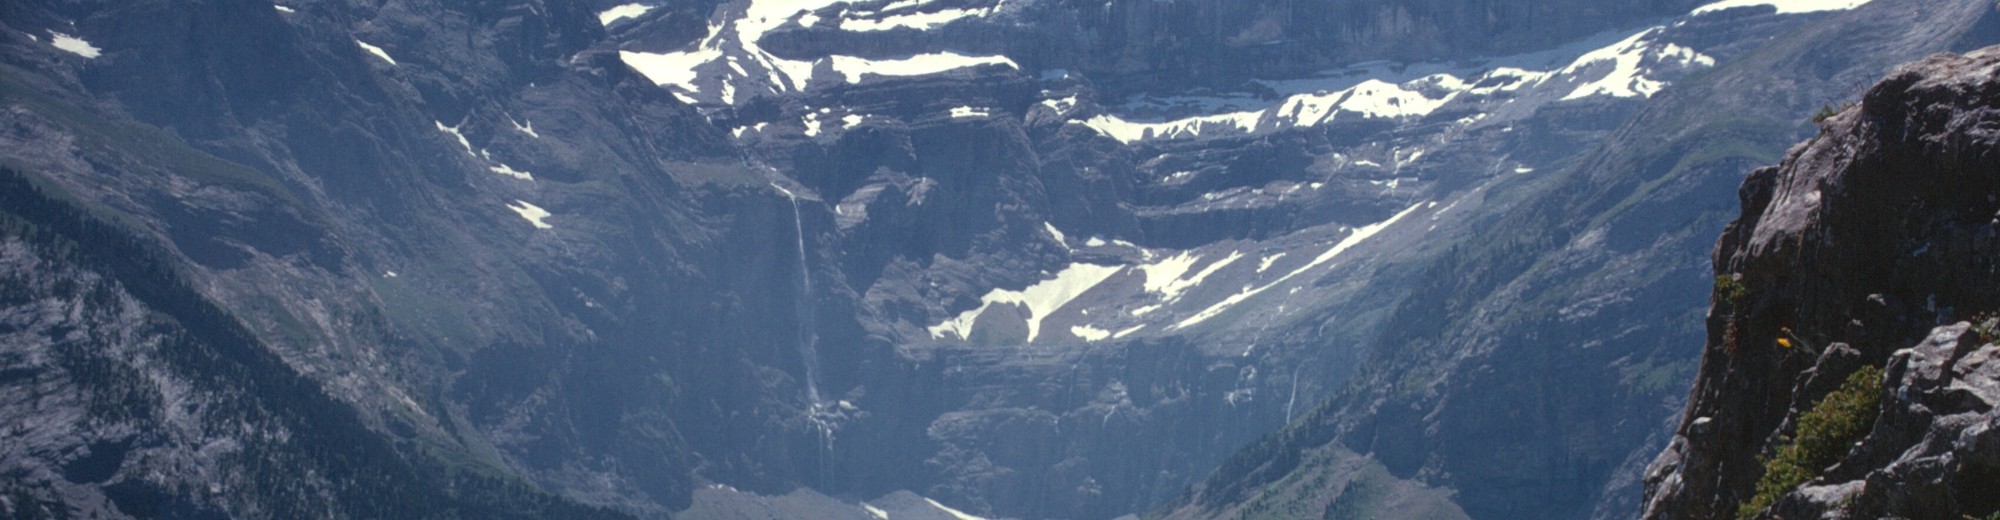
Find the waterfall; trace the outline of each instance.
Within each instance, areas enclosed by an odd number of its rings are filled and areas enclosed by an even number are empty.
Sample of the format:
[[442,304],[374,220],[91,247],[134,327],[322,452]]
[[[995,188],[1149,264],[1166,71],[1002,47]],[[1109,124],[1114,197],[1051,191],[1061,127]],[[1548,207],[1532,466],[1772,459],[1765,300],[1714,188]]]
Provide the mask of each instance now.
[[1286,415],[1285,424],[1289,425],[1293,419],[1293,407],[1296,401],[1296,394],[1298,387],[1298,378],[1299,372],[1295,370],[1292,374],[1291,388],[1290,395],[1285,406],[1285,413]]
[[823,400],[817,385],[818,359],[817,352],[816,311],[814,303],[814,290],[798,195],[774,182],[770,185],[785,195],[791,203],[794,220],[794,231],[799,280],[801,291],[795,303],[795,317],[797,321],[797,348],[803,369],[804,384],[808,400],[808,412],[806,418],[819,437],[818,456],[822,479],[830,478],[828,460],[833,449],[835,422],[843,411]]
[[810,404],[817,410],[823,403],[817,385],[816,375],[818,362],[816,347],[817,338],[816,327],[816,312],[813,301],[814,289],[805,243],[805,235],[798,198],[794,193],[773,182],[771,185],[785,195],[792,204],[798,270],[801,292],[795,306],[797,323],[797,347],[802,363],[805,386]]

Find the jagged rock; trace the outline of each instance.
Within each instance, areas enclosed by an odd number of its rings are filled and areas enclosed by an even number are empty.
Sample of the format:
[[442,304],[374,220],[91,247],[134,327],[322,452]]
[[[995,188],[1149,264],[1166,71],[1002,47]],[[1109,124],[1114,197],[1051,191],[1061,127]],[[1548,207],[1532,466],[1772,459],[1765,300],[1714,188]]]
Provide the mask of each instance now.
[[[1709,341],[1692,397],[1675,440],[1648,471],[1646,518],[1729,518],[1751,495],[1764,467],[1757,463],[1789,434],[1799,416],[1863,364],[1887,367],[1882,409],[1872,431],[1836,464],[1778,500],[1759,517],[1930,518],[1985,517],[2000,508],[1990,491],[2000,485],[1990,442],[2000,369],[1985,363],[1997,350],[1967,323],[1939,326],[2000,308],[1994,246],[2000,208],[2000,136],[1990,130],[2000,119],[2000,47],[1936,56],[1900,68],[1868,92],[1859,104],[1823,121],[1821,134],[1793,149],[1779,167],[1757,170],[1742,184],[1743,215],[1725,231],[1715,250],[1717,274],[1740,275],[1747,296],[1728,305],[1719,300],[1709,315]],[[1810,344],[1837,342],[1818,357],[1776,344],[1779,338]]]

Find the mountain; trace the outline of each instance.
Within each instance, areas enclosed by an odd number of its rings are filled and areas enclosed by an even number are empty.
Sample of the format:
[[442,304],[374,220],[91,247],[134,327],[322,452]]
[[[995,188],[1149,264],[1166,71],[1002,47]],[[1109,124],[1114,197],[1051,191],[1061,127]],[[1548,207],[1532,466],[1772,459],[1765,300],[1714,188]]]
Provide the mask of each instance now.
[[530,516],[1111,518],[1177,504],[1188,514],[1229,510],[1299,467],[1356,489],[1340,507],[1408,516],[1619,516],[1638,509],[1640,468],[1665,445],[1683,381],[1694,376],[1707,275],[1702,240],[1721,230],[1740,173],[1815,130],[1805,115],[1900,61],[1995,38],[1987,4],[1972,2],[1552,2],[892,0],[577,2],[27,0],[0,7],[0,165],[8,169],[0,415],[27,430],[5,458],[3,510],[35,516],[360,516],[424,503],[415,515]]
[[403,458],[343,403],[284,363],[237,322],[181,279],[173,261],[156,247],[44,190],[14,170],[0,170],[6,209],[0,216],[0,260],[10,273],[0,288],[7,306],[5,414],[22,420],[9,423],[7,512],[18,518],[137,517],[317,516],[475,518],[621,518],[614,511],[579,505],[502,475],[433,458]]
[[[11,3],[6,9],[6,163],[52,199],[126,237],[160,251],[149,282],[188,287],[164,312],[205,299],[228,316],[202,315],[201,327],[239,326],[258,341],[220,344],[271,359],[211,376],[196,371],[154,381],[156,416],[177,418],[190,433],[168,436],[113,409],[14,407],[8,424],[47,423],[59,429],[20,449],[7,489],[45,501],[71,487],[144,489],[228,516],[262,516],[273,503],[355,517],[395,516],[333,507],[370,502],[338,489],[343,481],[286,459],[292,451],[356,472],[398,460],[636,512],[688,502],[692,444],[727,441],[726,421],[696,410],[732,399],[762,400],[747,358],[772,352],[671,349],[744,322],[717,315],[695,327],[651,315],[696,315],[679,290],[705,294],[729,272],[691,273],[690,260],[729,254],[701,238],[706,229],[681,212],[698,207],[668,173],[737,167],[725,134],[624,68],[613,55],[577,56],[602,33],[589,12],[562,5],[466,6],[441,15],[437,5],[272,4],[259,2]],[[34,390],[14,395],[90,395],[70,368],[37,354],[65,344],[29,334],[7,344],[26,349],[9,358]],[[224,398],[234,392],[341,419],[244,426]],[[100,339],[115,362],[151,370],[146,337],[104,334]],[[243,380],[245,370],[316,390],[329,399],[271,394]],[[94,479],[78,482],[56,471],[100,445],[119,447],[95,459]],[[715,400],[670,402],[671,388],[710,383],[731,387],[701,392]],[[321,428],[345,434],[328,440],[292,445],[293,431]],[[390,488],[450,489],[447,479],[385,481]],[[588,480],[623,461],[635,465],[618,480]],[[360,459],[340,454],[363,441],[383,444]],[[146,330],[141,311],[107,325]],[[222,387],[190,395],[188,377]],[[41,330],[60,332],[82,326],[57,320]],[[575,439],[599,448],[584,457]],[[623,413],[643,402],[653,413]],[[119,450],[160,455],[114,457]]]
[[[1311,516],[1326,511],[1399,511],[1439,502],[1440,489],[1473,517],[1628,517],[1640,509],[1640,473],[1671,434],[1664,422],[1682,410],[1683,382],[1694,375],[1711,270],[1703,258],[1735,209],[1726,198],[1751,168],[1774,161],[1791,144],[1818,131],[1808,117],[1814,109],[1857,94],[1845,90],[1928,53],[1993,42],[1991,6],[1975,2],[1899,2],[1868,5],[1799,26],[1662,93],[1603,144],[1543,190],[1506,210],[1488,229],[1433,264],[1396,311],[1355,382],[1304,419],[1240,452],[1174,508],[1176,517],[1220,517],[1257,511],[1291,511],[1277,516]],[[1389,479],[1338,469],[1371,461],[1385,465]],[[1343,502],[1348,485],[1365,492]]]
[[1778,166],[1755,170],[1740,188],[1743,212],[1716,244],[1716,285],[1701,369],[1688,408],[1669,447],[1648,469],[1646,518],[1986,518],[2000,511],[1989,490],[2000,483],[1993,433],[1994,346],[1990,254],[1994,208],[1990,127],[1997,116],[1992,95],[2000,47],[1959,54],[1939,54],[1898,69],[1855,103],[1823,118],[1821,134],[1792,149]]

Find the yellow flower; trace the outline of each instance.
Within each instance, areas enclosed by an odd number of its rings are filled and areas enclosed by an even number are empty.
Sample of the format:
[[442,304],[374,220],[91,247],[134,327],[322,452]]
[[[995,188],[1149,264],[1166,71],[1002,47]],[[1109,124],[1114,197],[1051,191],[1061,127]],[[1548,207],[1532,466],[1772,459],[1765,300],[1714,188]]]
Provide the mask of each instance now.
[[1791,348],[1792,344],[1790,340],[1786,338],[1781,337],[1776,340],[1778,344],[1782,347],[1787,348]]

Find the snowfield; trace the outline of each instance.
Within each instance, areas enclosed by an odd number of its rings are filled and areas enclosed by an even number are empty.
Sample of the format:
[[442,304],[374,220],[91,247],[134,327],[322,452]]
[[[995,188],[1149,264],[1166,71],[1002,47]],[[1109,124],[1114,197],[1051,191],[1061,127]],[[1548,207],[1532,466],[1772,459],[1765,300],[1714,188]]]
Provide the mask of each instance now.
[[1851,10],[1869,2],[1871,0],[1724,0],[1699,7],[1691,13],[1697,15],[1732,8],[1754,6],[1774,6],[1779,14],[1788,14],[1807,13],[1834,10]]
[[101,50],[84,39],[67,34],[51,31],[51,45],[58,49],[89,59],[96,58],[101,55]]
[[377,46],[366,43],[357,39],[355,42],[359,47],[381,59],[393,67],[399,64],[384,50]]
[[[1227,112],[1161,121],[1135,121],[1113,114],[1101,114],[1087,119],[1070,121],[1127,144],[1149,141],[1260,134],[1295,128],[1314,127],[1349,118],[1372,119],[1422,118],[1464,98],[1480,99],[1504,93],[1526,92],[1543,87],[1569,91],[1560,100],[1569,101],[1595,97],[1650,97],[1667,85],[1655,76],[1661,71],[1713,67],[1714,59],[1686,47],[1659,41],[1661,27],[1653,27],[1630,35],[1615,43],[1583,52],[1561,66],[1539,71],[1503,65],[1484,70],[1439,72],[1397,83],[1375,78],[1351,80],[1352,74],[1330,74],[1324,82],[1329,88],[1312,89],[1313,80],[1292,80],[1271,83],[1279,88],[1307,90],[1261,110]],[[1496,60],[1502,62],[1531,61],[1545,52]],[[1207,102],[1222,107],[1238,100],[1213,99]],[[1438,65],[1421,65],[1408,68],[1438,70]],[[1387,75],[1390,70],[1363,69]]]
[[554,227],[545,221],[553,215],[544,209],[531,203],[517,199],[514,204],[505,205],[529,222],[537,229],[551,229]]
[[933,339],[942,339],[949,335],[961,339],[969,339],[974,324],[984,312],[995,305],[1018,305],[1026,308],[1028,335],[1026,341],[1031,343],[1039,337],[1043,320],[1085,292],[1095,287],[1109,277],[1123,270],[1125,266],[1107,266],[1078,263],[1069,266],[1049,279],[1020,290],[994,289],[981,298],[982,304],[977,308],[963,312],[959,316],[928,328]]
[[601,12],[598,15],[601,25],[608,26],[618,20],[628,18],[635,18],[651,11],[654,7],[636,3],[628,3],[611,8]]
[[1582,77],[1588,68],[1599,67],[1609,61],[1613,69],[1601,78],[1583,83],[1562,100],[1574,100],[1594,96],[1627,97],[1650,97],[1666,87],[1665,82],[1647,77],[1646,73],[1658,64],[1669,64],[1682,67],[1712,67],[1715,63],[1714,59],[1696,52],[1691,49],[1670,43],[1658,44],[1653,41],[1661,32],[1656,28],[1636,34],[1612,46],[1585,54],[1569,67],[1562,70],[1559,74]]
[[[667,52],[619,51],[622,60],[656,84],[670,89],[677,97],[691,104],[734,105],[755,95],[793,93],[807,90],[817,79],[857,84],[871,76],[890,77],[921,76],[977,66],[1000,65],[1018,69],[1018,65],[1004,56],[977,56],[948,51],[915,54],[904,58],[876,59],[839,55],[807,58],[777,56],[760,45],[765,35],[788,24],[807,29],[829,27],[816,11],[851,3],[847,0],[754,0],[739,12],[724,14],[692,48]],[[960,20],[991,15],[994,9],[948,9],[926,12],[907,12],[922,8],[926,2],[897,2],[877,11],[838,10],[841,19],[830,26],[836,30],[855,32],[931,29]],[[599,14],[604,23],[645,12],[638,4],[626,4]]]

